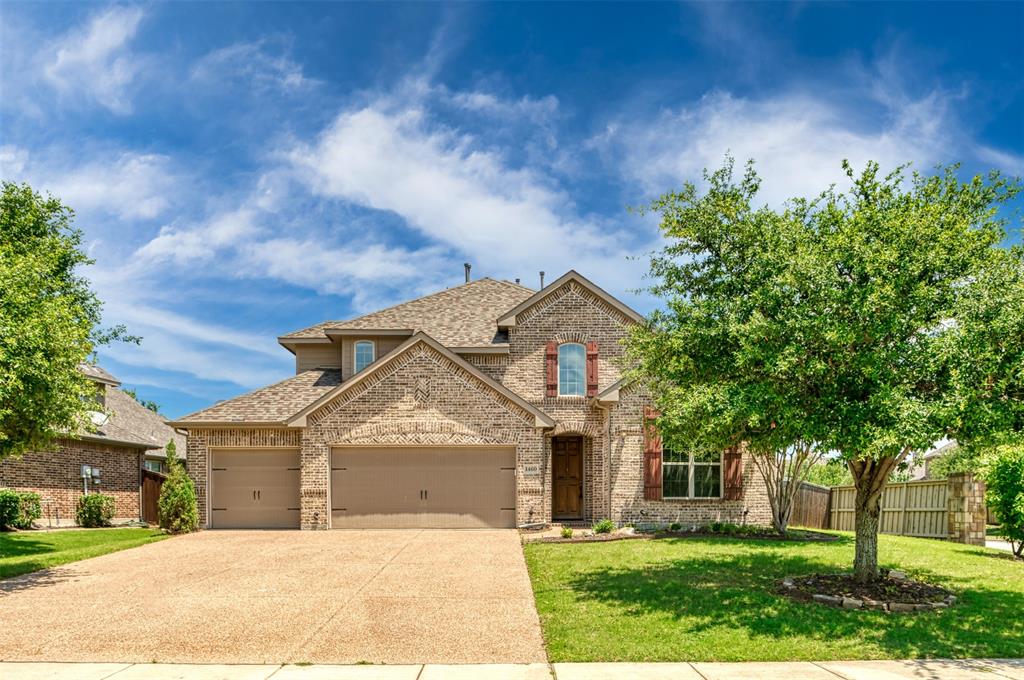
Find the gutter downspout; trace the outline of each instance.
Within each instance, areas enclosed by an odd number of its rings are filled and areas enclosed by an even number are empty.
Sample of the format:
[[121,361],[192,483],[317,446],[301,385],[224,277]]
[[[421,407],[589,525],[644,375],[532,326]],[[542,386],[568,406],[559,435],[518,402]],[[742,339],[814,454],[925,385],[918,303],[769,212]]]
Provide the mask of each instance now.
[[612,519],[612,510],[611,491],[612,487],[611,478],[612,473],[611,468],[612,451],[610,406],[599,401],[595,400],[594,404],[604,412],[605,418],[605,472],[606,482],[605,486],[606,506],[609,518]]

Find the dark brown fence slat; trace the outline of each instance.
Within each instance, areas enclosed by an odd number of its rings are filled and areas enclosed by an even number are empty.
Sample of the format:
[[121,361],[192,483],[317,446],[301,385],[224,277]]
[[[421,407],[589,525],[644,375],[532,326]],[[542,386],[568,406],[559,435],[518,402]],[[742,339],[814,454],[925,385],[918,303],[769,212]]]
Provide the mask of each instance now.
[[830,489],[805,482],[801,482],[799,487],[795,493],[790,521],[790,525],[812,528],[825,529],[829,528]]
[[165,475],[152,471],[143,469],[142,472],[142,492],[143,520],[150,524],[159,524],[159,517],[158,502],[163,482],[166,478]]

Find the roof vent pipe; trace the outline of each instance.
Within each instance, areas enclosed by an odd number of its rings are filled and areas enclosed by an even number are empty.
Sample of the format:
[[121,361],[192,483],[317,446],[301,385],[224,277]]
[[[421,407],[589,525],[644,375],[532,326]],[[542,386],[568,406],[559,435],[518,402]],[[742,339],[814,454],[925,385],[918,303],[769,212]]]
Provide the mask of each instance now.
[[471,276],[470,274],[471,268],[471,263],[464,263],[465,277],[465,282],[469,284]]
[[543,289],[544,287],[544,279],[545,273],[544,271],[540,271],[540,288]]

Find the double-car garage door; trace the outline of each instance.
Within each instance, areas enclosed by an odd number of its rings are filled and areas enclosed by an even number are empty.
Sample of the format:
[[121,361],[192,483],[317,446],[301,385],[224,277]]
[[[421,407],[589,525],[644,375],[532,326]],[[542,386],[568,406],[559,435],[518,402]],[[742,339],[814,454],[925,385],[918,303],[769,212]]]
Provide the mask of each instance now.
[[[331,450],[330,482],[331,524],[333,528],[474,528],[515,526],[515,447],[395,447],[375,446],[362,448],[341,447]],[[211,521],[214,528],[295,528],[299,526],[299,451],[220,450],[213,453]]]

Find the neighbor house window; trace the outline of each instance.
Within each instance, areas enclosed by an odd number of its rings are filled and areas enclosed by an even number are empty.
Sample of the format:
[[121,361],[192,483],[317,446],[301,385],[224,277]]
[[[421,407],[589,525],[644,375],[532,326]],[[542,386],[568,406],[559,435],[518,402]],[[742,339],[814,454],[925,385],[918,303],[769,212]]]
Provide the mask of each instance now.
[[585,373],[586,355],[585,347],[581,344],[571,343],[559,345],[558,352],[558,395],[563,396],[585,396],[586,384],[586,377]]
[[375,344],[371,341],[357,341],[354,346],[354,372],[358,373],[375,360]]
[[722,479],[721,452],[692,452],[676,451],[665,447],[662,456],[663,498],[721,498]]

